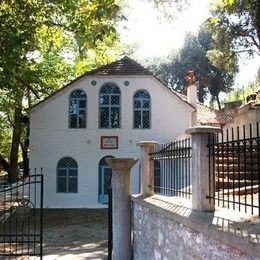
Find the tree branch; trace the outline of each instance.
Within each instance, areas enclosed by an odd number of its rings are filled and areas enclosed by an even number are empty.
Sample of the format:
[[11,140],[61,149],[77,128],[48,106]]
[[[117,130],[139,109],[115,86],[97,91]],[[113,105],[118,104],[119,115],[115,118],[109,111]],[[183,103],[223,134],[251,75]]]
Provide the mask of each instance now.
[[26,86],[29,90],[31,90],[34,95],[39,99],[40,99],[40,97],[36,91],[31,87],[31,85],[24,80],[20,78],[17,76],[16,75],[16,79],[21,83]]
[[45,21],[47,22],[43,23],[49,27],[55,26],[61,28],[62,28],[68,31],[69,32],[74,33],[76,32],[64,24],[54,23],[56,22],[50,21]]
[[239,50],[235,51],[236,54],[244,53],[248,53],[253,52],[260,56],[260,52],[256,51],[258,50],[250,49],[244,49],[246,50],[241,50],[237,51]]
[[[250,36],[249,36],[253,42],[256,47],[257,47],[258,51],[260,51],[260,46],[256,39],[254,38],[256,37]],[[258,52],[257,51],[257,53],[258,53]]]

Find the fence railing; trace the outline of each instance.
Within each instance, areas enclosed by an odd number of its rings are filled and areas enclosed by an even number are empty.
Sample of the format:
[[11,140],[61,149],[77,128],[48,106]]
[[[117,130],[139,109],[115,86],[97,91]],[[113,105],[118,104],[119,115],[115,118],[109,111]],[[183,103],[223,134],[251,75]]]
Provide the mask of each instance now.
[[215,180],[215,197],[209,197],[209,200],[219,206],[241,211],[247,213],[260,215],[260,147],[259,122],[253,125],[251,124],[247,126],[237,126],[236,128],[226,129],[219,134],[211,135],[209,142],[209,159],[213,162],[209,165],[213,168],[213,177]]
[[192,139],[186,139],[169,143],[158,145],[153,153],[149,153],[149,158],[154,162],[154,184],[151,186],[156,194],[157,193],[168,196],[176,196],[188,198],[192,198],[192,207],[197,210],[205,210],[209,211],[214,210],[215,205],[255,215],[260,215],[260,144],[259,123],[243,126],[239,126],[219,131],[222,129],[211,127],[192,127],[185,132],[192,135]]
[[178,141],[157,145],[155,152],[149,154],[150,156],[150,160],[154,160],[154,192],[170,196],[178,196],[188,198],[190,198],[191,194],[191,139],[189,138]]
[[7,183],[0,185],[0,259],[19,259],[23,257],[27,259],[30,256],[38,256],[42,260],[43,252],[42,253],[43,245],[43,213],[42,209],[43,205],[43,174],[33,175],[29,176],[25,179],[12,183]]

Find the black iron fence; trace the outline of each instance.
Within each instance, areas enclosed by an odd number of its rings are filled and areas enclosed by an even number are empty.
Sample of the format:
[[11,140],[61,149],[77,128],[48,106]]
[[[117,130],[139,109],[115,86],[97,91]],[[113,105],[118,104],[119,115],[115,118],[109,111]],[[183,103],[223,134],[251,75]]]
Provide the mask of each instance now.
[[112,175],[110,175],[109,178],[108,198],[108,255],[107,260],[111,260],[112,259],[113,243],[113,222],[112,201]]
[[15,259],[20,256],[22,257],[37,256],[42,259],[42,238],[43,240],[42,232],[43,214],[42,210],[43,204],[43,174],[39,175],[32,175],[22,180],[20,180],[14,183],[6,183],[0,185],[0,259]]
[[188,198],[190,198],[191,194],[191,139],[190,138],[172,142],[158,145],[154,153],[150,153],[150,158],[154,163],[154,189],[155,193],[172,196],[178,196]]
[[209,172],[213,172],[213,176],[209,176],[215,178],[215,196],[209,197],[209,200],[219,206],[241,211],[247,213],[260,215],[260,187],[259,183],[260,177],[260,148],[259,123],[244,126],[238,126],[234,128],[224,130],[219,134],[211,135],[209,141],[209,158],[211,161],[210,166],[213,167],[213,171],[209,169]]

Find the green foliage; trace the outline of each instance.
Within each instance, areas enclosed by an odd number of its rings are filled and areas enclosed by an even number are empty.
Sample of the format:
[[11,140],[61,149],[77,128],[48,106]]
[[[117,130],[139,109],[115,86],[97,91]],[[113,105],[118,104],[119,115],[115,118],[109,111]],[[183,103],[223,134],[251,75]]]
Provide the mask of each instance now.
[[[212,9],[212,16],[208,20],[208,27],[216,43],[214,52],[209,55],[210,61],[215,62],[216,66],[225,66],[224,64],[235,58],[239,53],[244,52],[248,53],[250,55],[256,54],[260,55],[260,4],[259,0],[215,0]],[[227,64],[227,66],[232,66],[232,64]]]
[[162,13],[164,17],[168,20],[174,20],[181,12],[189,7],[190,3],[190,1],[188,0],[146,0],[151,3],[152,3],[157,10]]
[[1,128],[0,135],[0,149],[1,153],[5,159],[9,157],[10,148],[11,144],[11,139],[12,129],[10,126],[10,122],[9,124],[7,117],[6,119],[5,115],[0,112],[0,130]]
[[183,89],[184,83],[184,79],[188,70],[196,70],[196,77],[199,82],[199,99],[202,103],[208,92],[210,93],[212,100],[217,100],[219,104],[218,96],[220,92],[228,92],[231,88],[236,70],[221,69],[220,67],[215,66],[210,61],[207,54],[211,51],[214,45],[214,41],[209,33],[202,28],[201,29],[197,37],[191,34],[186,35],[184,46],[180,51],[169,58],[169,62],[164,62],[159,65],[155,65],[151,66],[152,70],[162,79],[166,81],[170,87],[174,88],[179,91],[186,91]]
[[[122,49],[119,44],[118,35],[115,28],[122,16],[120,12],[122,0],[91,0],[87,1],[83,0],[2,0],[0,4],[0,109],[1,116],[0,125],[0,153],[6,156],[8,148],[11,153],[10,158],[18,152],[10,147],[11,139],[11,132],[13,132],[12,141],[12,148],[22,139],[27,136],[24,132],[25,125],[21,123],[21,119],[26,113],[25,108],[29,107],[38,100],[43,98],[80,74],[95,67],[108,62],[116,58]],[[23,103],[22,110],[16,105]]]
[[[257,78],[255,82],[251,83],[247,86],[243,88],[239,88],[234,90],[230,92],[226,101],[228,102],[237,101],[243,101],[244,104],[245,102],[246,97],[260,90],[260,80]],[[257,100],[255,101],[259,103],[259,100]]]
[[[120,2],[115,0],[110,0],[102,1],[94,0],[86,2],[82,0],[68,1],[43,1],[37,0],[16,1],[3,0],[0,6],[0,24],[1,28],[0,39],[0,66],[1,86],[9,88],[17,88],[21,82],[17,82],[18,78],[23,81],[36,85],[44,92],[46,88],[56,88],[84,71],[105,62],[116,56],[111,54],[110,48],[116,51],[119,51],[114,47],[118,37],[115,29],[116,23],[120,18]],[[85,63],[77,70],[77,63]],[[70,61],[67,57],[71,57]]]

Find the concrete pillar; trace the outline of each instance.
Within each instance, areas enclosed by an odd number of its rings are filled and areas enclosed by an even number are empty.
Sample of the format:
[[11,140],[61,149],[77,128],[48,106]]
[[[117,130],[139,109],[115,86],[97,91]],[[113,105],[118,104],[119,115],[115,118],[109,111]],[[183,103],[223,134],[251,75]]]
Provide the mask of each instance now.
[[[207,147],[210,133],[216,133],[221,131],[221,129],[217,127],[203,126],[196,127],[191,127],[184,132],[192,135],[192,209],[200,211],[214,211],[214,203],[209,203],[209,199],[207,199],[207,195],[208,196],[214,197],[214,189],[215,181],[213,178],[213,166],[209,167],[209,158],[208,156],[209,152],[209,148]],[[208,171],[210,167],[211,172]]]
[[127,158],[109,158],[105,160],[112,168],[112,206],[113,240],[113,245],[112,260],[130,260],[131,258],[131,207],[130,200],[131,192],[130,173],[131,169],[138,160]]
[[140,194],[146,196],[150,196],[154,194],[154,187],[153,189],[154,183],[154,164],[153,160],[150,160],[149,155],[149,153],[151,153],[155,151],[155,147],[158,143],[154,141],[143,141],[136,144],[141,148],[140,172],[141,178],[141,189]]

